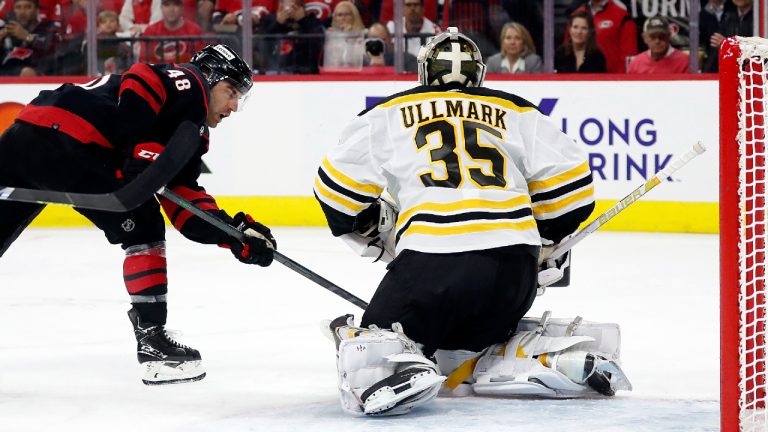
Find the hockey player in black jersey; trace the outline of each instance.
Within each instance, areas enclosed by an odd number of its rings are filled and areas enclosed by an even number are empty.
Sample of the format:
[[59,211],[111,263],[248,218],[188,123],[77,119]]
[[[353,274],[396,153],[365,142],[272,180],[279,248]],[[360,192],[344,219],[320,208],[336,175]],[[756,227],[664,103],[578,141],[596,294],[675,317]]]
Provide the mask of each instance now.
[[421,48],[418,60],[420,86],[386,98],[351,121],[319,167],[314,189],[332,232],[363,255],[392,260],[358,327],[348,315],[330,322],[328,327],[336,344],[339,388],[344,410],[371,415],[402,414],[433,399],[441,388],[450,393],[458,389],[482,395],[566,397],[612,393],[629,387],[618,366],[618,333],[610,326],[542,319],[532,326],[522,319],[531,307],[539,286],[546,286],[561,278],[569,260],[550,260],[547,254],[564,238],[575,231],[595,208],[592,177],[585,152],[531,103],[515,95],[482,87],[486,69],[475,42],[451,27]]
[[[0,138],[0,185],[85,193],[106,193],[117,189],[140,173],[162,152],[167,141],[182,122],[190,121],[199,126],[199,139],[188,144],[197,148],[196,155],[166,187],[247,234],[244,244],[169,201],[152,199],[126,214],[74,208],[103,231],[109,243],[120,245],[126,251],[122,275],[133,306],[128,314],[138,343],[137,358],[145,368],[144,384],[161,384],[199,380],[205,376],[198,350],[177,343],[165,332],[167,284],[164,223],[161,207],[173,225],[186,237],[198,243],[215,244],[229,249],[243,263],[267,266],[272,262],[276,243],[268,228],[241,211],[231,218],[198,183],[202,164],[201,157],[209,150],[208,131],[235,111],[252,86],[252,70],[238,55],[225,45],[206,46],[192,58],[190,64],[151,65],[135,64],[123,75],[107,75],[83,85],[65,84],[53,91],[44,91],[20,112],[15,121]],[[2,201],[0,205],[0,257],[45,205]]]

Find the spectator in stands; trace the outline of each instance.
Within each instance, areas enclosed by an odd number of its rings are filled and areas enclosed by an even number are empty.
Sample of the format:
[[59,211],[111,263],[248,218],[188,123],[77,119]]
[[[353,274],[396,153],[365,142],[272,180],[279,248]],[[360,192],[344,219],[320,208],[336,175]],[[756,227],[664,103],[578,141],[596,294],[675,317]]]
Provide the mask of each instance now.
[[342,32],[359,31],[364,31],[366,28],[363,23],[359,12],[354,3],[350,1],[340,1],[336,6],[333,12],[331,23],[331,26],[327,29],[330,31]]
[[130,45],[126,42],[108,39],[117,37],[120,31],[119,18],[118,14],[111,10],[104,10],[98,13],[97,22],[98,28],[97,59],[99,72],[103,74],[118,73],[122,73],[130,67],[131,63],[131,50]]
[[63,38],[66,40],[76,39],[82,36],[86,30],[86,13],[85,9],[87,4],[87,0],[73,0],[70,6],[66,12],[62,14],[64,33]]
[[[395,62],[394,46],[392,37],[384,24],[380,23],[374,23],[369,28],[367,33],[366,48],[366,54],[364,58],[364,66],[394,66]],[[417,72],[417,58],[409,52],[405,50],[403,62],[403,70],[406,72]]]
[[13,13],[8,15],[5,27],[0,30],[0,75],[33,76],[52,72],[52,57],[56,44],[60,39],[57,26],[53,21],[38,21],[39,4],[37,0],[15,0]]
[[160,42],[146,42],[141,44],[142,49],[138,61],[152,63],[182,63],[189,62],[193,53],[201,49],[205,44],[200,40],[185,40],[183,36],[202,36],[202,30],[196,23],[185,20],[183,16],[183,7],[182,0],[161,0],[161,6],[162,20],[148,26],[143,33],[143,36],[166,36],[171,40]]
[[323,44],[324,28],[320,20],[313,14],[308,14],[304,7],[304,0],[280,0],[276,13],[265,15],[260,21],[258,32],[263,35],[271,35],[259,52],[268,54],[265,64],[268,73],[275,73],[313,74],[319,72],[319,63]]
[[596,34],[597,43],[605,57],[608,73],[625,73],[627,66],[627,57],[637,55],[637,28],[625,6],[617,0],[579,0],[583,4],[574,10],[576,11],[584,9],[589,11],[592,15]]
[[314,14],[323,24],[326,28],[332,25],[333,12],[342,0],[306,0],[305,5],[305,9],[307,13]]
[[568,38],[557,50],[555,54],[555,72],[560,73],[603,73],[607,72],[605,57],[597,44],[594,23],[589,11],[583,9],[570,15],[567,25]]
[[502,28],[500,36],[500,42],[501,48],[500,52],[489,57],[486,62],[487,68],[487,73],[538,73],[542,72],[543,64],[541,57],[536,54],[534,42],[530,34],[526,28],[520,24],[515,22],[510,22],[505,24]]
[[706,2],[701,7],[699,18],[699,31],[700,46],[704,51],[704,57],[701,68],[702,72],[711,72],[716,71],[716,65],[718,61],[718,47],[710,45],[711,38],[715,33],[719,33],[722,22],[726,12],[736,9],[731,1],[721,0],[701,0]]
[[[54,27],[61,30],[62,15],[63,9],[69,5],[69,3],[61,0],[38,0],[38,14],[37,18],[39,22],[52,22]],[[7,16],[13,13],[15,2],[12,0],[0,0],[0,19],[7,20]]]
[[669,22],[665,17],[658,15],[646,20],[643,31],[644,42],[649,48],[632,59],[629,65],[628,73],[633,74],[653,74],[676,73],[686,73],[689,68],[689,60],[688,56],[670,45],[671,31]]
[[161,0],[126,0],[120,12],[119,17],[121,28],[130,34],[136,36],[140,35],[146,28],[149,24],[157,22],[162,19],[161,4]]
[[484,58],[488,57],[492,54],[497,52],[499,48],[496,44],[497,35],[490,25],[489,19],[490,1],[486,0],[452,0],[446,3],[448,7],[448,24],[442,24],[446,27],[449,26],[456,27],[464,34],[472,39],[478,46]]
[[[242,25],[243,18],[242,7],[242,0],[215,0],[200,0],[198,3],[198,17],[201,27],[206,30],[212,29],[218,32],[236,32]],[[252,0],[251,19],[252,30],[256,30],[262,17],[270,13],[274,12],[277,2],[274,0]]]
[[[424,15],[424,0],[403,0],[403,32],[407,35],[411,35],[406,42],[406,50],[417,58],[421,46],[425,44],[427,37],[438,35],[442,31],[437,25]],[[395,25],[394,21],[387,22],[387,29],[391,35],[395,34]]]
[[735,6],[735,10],[725,12],[719,30],[710,37],[710,46],[717,49],[717,52],[713,52],[713,59],[708,66],[707,72],[718,72],[718,54],[720,45],[725,38],[736,36],[753,36],[753,0],[732,0]]
[[323,53],[323,67],[362,67],[364,51],[365,28],[362,22],[359,12],[354,3],[347,1],[340,1],[334,9],[330,28],[326,31]]
[[501,6],[508,16],[508,21],[518,22],[526,28],[532,36],[537,52],[543,52],[543,2],[539,0],[501,0]]
[[[371,23],[376,22],[388,23],[394,19],[394,2],[399,0],[369,0],[366,6],[370,12],[370,15],[372,19]],[[423,0],[422,4],[423,14],[425,17],[433,22],[437,22],[438,18],[438,0]],[[450,1],[440,0],[443,8],[450,8],[450,4],[456,0]],[[361,4],[357,5],[362,11]],[[358,1],[360,4],[366,2]]]

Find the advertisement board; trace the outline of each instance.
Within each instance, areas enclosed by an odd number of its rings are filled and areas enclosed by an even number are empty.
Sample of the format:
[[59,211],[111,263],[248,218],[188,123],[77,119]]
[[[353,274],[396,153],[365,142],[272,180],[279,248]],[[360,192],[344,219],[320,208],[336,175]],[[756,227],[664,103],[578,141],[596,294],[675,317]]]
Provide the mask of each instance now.
[[[623,197],[668,163],[673,158],[700,139],[710,150],[654,190],[612,223],[613,229],[631,230],[717,232],[718,170],[718,81],[705,80],[644,81],[488,80],[486,86],[521,96],[534,104],[587,152],[593,172],[599,212]],[[387,96],[413,87],[415,83],[407,81],[256,81],[248,104],[211,132],[210,152],[203,159],[210,171],[199,182],[227,208],[251,207],[265,222],[277,225],[322,225],[324,221],[312,195],[312,184],[319,165],[328,149],[336,143],[345,125],[361,111]],[[0,127],[14,109],[32,99],[43,88],[55,88],[56,84],[6,84],[0,87]]]

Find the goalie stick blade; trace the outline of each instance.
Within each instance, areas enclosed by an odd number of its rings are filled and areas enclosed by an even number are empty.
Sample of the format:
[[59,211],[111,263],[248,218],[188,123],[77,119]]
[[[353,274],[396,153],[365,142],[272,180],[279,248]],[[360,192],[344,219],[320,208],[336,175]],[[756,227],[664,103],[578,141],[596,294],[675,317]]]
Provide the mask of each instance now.
[[148,200],[180,171],[197,151],[197,146],[189,143],[196,143],[199,138],[199,132],[197,126],[189,121],[185,121],[176,130],[163,151],[153,163],[133,180],[121,188],[110,193],[96,194],[55,191],[8,187],[0,186],[0,200],[17,201],[44,204],[56,204],[88,209],[116,212],[124,212],[132,210]]

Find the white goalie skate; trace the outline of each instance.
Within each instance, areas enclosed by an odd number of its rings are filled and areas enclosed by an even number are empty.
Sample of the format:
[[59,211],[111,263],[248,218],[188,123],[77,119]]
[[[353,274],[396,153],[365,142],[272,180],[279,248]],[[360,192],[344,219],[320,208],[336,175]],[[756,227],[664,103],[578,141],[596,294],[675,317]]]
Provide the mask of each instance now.
[[364,328],[353,326],[353,316],[347,315],[325,324],[325,332],[337,344],[337,365],[342,408],[350,413],[382,416],[387,415],[401,415],[409,412],[414,408],[429,402],[435,398],[445,377],[441,376],[435,364],[423,356],[418,346],[402,332],[402,327],[397,323],[393,323],[391,331],[374,327]]

